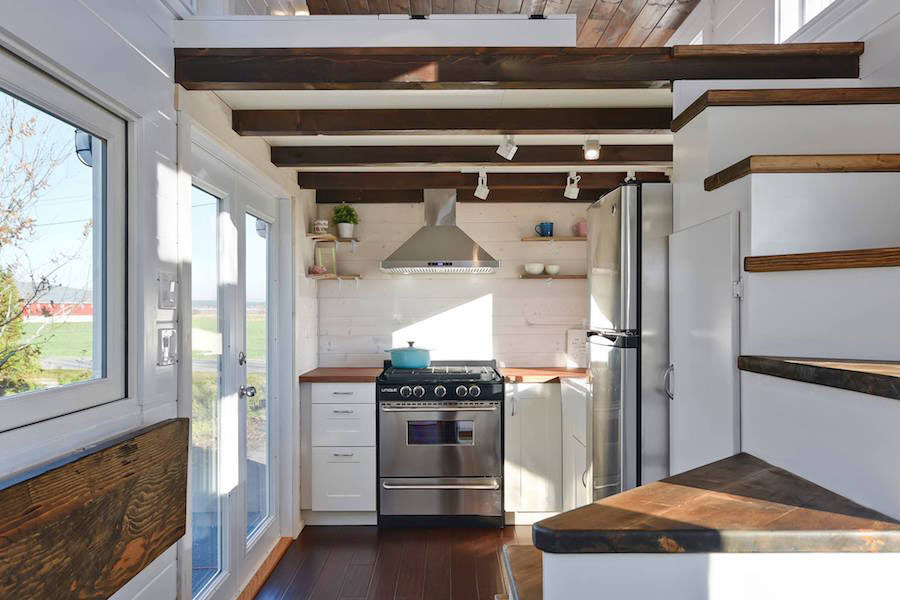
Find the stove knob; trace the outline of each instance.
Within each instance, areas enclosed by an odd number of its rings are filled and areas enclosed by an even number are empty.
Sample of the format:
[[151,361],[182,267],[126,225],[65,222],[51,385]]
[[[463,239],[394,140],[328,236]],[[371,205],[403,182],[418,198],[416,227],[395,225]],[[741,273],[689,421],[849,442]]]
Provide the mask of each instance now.
[[468,392],[467,388],[463,385],[459,385],[456,389],[455,391],[457,396],[461,398],[466,396]]
[[425,394],[425,390],[424,387],[420,386],[415,386],[412,391],[414,396],[418,398],[422,398]]
[[410,397],[412,393],[412,389],[408,386],[402,386],[399,391],[400,395],[404,398],[408,398]]
[[468,392],[470,396],[476,398],[480,396],[481,392],[481,391],[480,387],[476,385],[472,385],[471,387],[470,385]]
[[434,388],[434,393],[438,398],[442,398],[446,395],[447,391],[446,389],[443,385],[439,385]]

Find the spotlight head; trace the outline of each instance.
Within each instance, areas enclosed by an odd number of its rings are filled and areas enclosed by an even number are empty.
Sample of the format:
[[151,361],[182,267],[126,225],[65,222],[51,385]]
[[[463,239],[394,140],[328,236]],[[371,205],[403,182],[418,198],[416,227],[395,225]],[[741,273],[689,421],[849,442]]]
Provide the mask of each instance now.
[[476,188],[474,192],[474,196],[482,200],[486,200],[488,196],[490,191],[487,184],[487,176],[486,171],[483,170],[479,172],[478,179],[478,183]]
[[518,148],[515,144],[512,135],[505,135],[501,143],[496,150],[497,154],[508,160],[512,160]]
[[578,198],[580,190],[578,186],[581,176],[577,175],[575,171],[571,171],[568,176],[564,196],[569,199],[574,200]]
[[599,141],[595,138],[588,138],[585,143],[583,147],[584,151],[584,160],[595,160],[599,159],[601,147]]

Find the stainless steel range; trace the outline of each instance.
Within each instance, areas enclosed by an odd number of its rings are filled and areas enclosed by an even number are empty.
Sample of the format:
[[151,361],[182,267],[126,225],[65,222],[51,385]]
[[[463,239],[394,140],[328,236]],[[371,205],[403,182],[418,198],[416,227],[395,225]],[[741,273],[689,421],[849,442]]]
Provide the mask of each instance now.
[[385,360],[385,368],[377,380],[378,426],[379,525],[462,524],[476,524],[503,526],[503,409],[504,383],[494,361],[435,361],[428,369],[398,369]]

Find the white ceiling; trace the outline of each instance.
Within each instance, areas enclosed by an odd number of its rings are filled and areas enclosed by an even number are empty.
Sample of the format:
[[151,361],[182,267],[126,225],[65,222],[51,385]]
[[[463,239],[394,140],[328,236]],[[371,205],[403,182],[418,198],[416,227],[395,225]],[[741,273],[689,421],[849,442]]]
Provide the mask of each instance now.
[[266,109],[399,109],[510,108],[672,107],[673,94],[669,88],[635,89],[567,89],[484,89],[448,90],[278,90],[216,91],[217,95],[230,107],[235,110]]

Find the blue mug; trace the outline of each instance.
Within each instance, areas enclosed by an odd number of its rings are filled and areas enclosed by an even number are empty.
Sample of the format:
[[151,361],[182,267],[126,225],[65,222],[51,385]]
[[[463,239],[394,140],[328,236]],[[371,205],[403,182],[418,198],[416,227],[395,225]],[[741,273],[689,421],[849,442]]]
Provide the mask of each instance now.
[[536,225],[534,229],[537,234],[542,237],[553,237],[553,222],[543,222],[537,225]]

